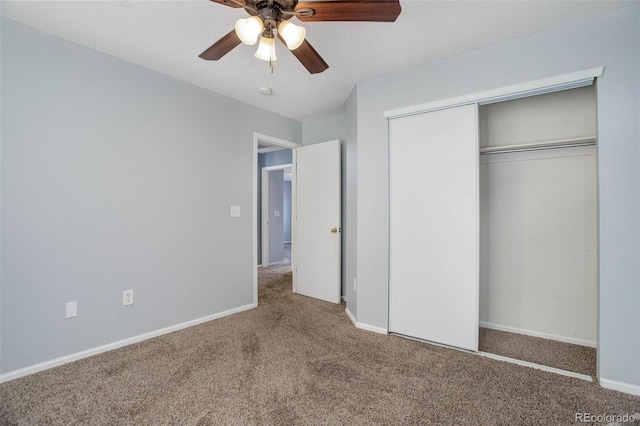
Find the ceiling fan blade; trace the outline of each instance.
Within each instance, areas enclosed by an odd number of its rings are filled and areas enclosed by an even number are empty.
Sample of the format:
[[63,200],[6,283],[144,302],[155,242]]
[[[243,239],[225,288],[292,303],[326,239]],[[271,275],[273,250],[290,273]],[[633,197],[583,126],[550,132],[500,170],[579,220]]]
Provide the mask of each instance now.
[[[296,49],[291,51],[294,55],[311,74],[320,73],[324,71],[329,67],[328,65],[307,40],[304,40],[302,44]],[[279,39],[286,44],[283,38],[278,34]]]
[[198,56],[201,58],[207,60],[218,60],[228,53],[234,48],[241,43],[241,41],[234,29],[227,34],[203,52]]
[[220,4],[221,4],[236,8],[244,7],[246,4],[245,0],[209,0]]
[[[401,8],[399,0],[326,0],[324,1],[307,1],[299,2],[295,9],[298,19],[305,22],[324,21],[359,21],[382,22],[394,22],[401,12]],[[315,10],[314,16],[305,16],[304,10],[311,9]]]

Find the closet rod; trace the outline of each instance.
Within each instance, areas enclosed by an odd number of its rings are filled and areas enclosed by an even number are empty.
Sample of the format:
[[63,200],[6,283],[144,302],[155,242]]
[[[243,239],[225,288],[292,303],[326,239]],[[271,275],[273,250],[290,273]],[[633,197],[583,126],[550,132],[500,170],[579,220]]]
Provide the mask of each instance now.
[[528,151],[547,149],[553,149],[575,147],[596,145],[596,137],[588,137],[586,138],[582,138],[568,139],[556,141],[538,142],[526,144],[514,145],[509,145],[490,147],[480,148],[480,154],[484,155]]

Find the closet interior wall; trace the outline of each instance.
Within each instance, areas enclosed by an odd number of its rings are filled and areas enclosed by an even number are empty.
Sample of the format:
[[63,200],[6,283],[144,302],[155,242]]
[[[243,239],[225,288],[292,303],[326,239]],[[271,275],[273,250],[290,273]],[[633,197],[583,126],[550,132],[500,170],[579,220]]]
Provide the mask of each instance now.
[[[597,180],[595,86],[580,88],[481,106],[479,112],[480,156],[480,264],[479,304],[480,326],[526,334],[595,347],[597,338]],[[537,150],[518,150],[518,146],[561,141],[577,141],[584,146],[546,148]],[[516,147],[512,152],[483,154],[483,150],[502,146]]]

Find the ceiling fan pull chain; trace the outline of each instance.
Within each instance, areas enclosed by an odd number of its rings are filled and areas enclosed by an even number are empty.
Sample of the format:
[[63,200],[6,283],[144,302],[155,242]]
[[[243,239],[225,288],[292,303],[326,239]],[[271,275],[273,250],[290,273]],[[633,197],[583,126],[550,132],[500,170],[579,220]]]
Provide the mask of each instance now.
[[271,59],[275,57],[275,44],[274,42],[271,46],[271,52],[269,61],[271,72],[272,75],[274,72],[273,60]]

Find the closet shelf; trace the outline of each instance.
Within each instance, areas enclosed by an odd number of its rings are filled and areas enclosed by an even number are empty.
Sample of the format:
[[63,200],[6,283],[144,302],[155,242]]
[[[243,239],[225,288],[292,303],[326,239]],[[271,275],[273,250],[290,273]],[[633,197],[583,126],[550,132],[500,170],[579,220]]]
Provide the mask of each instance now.
[[551,141],[537,142],[525,144],[496,146],[480,148],[480,154],[483,155],[496,154],[512,152],[530,151],[535,150],[564,148],[585,146],[596,145],[596,137],[584,137],[582,138],[577,138]]

